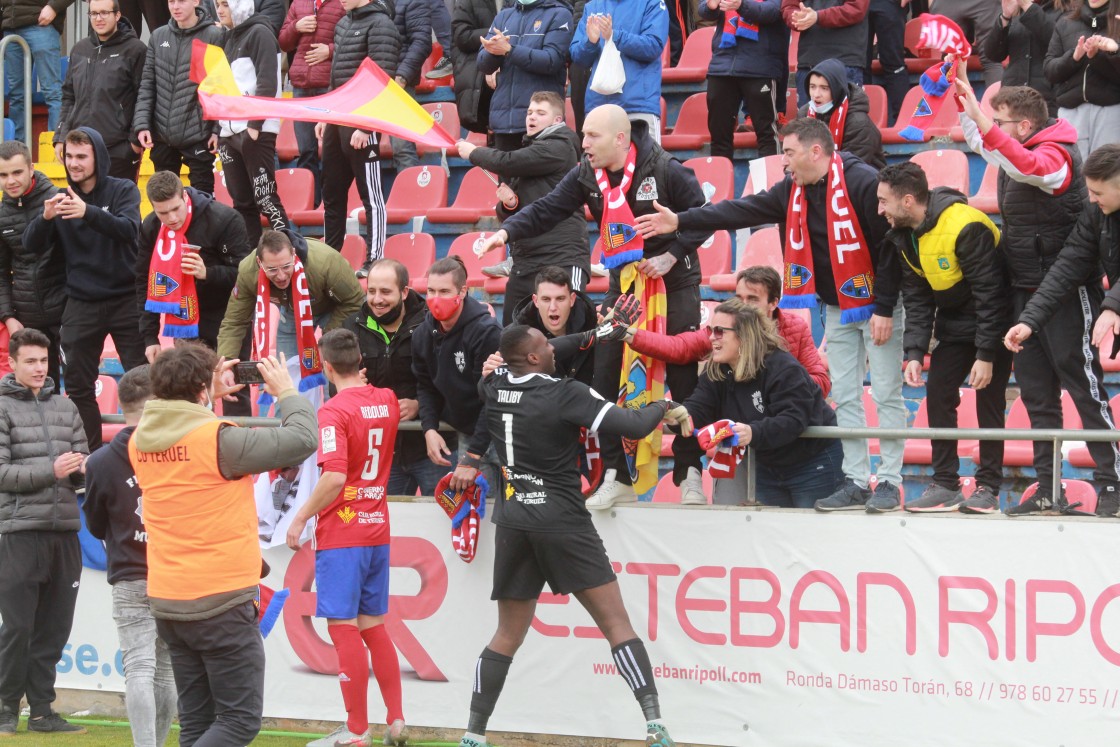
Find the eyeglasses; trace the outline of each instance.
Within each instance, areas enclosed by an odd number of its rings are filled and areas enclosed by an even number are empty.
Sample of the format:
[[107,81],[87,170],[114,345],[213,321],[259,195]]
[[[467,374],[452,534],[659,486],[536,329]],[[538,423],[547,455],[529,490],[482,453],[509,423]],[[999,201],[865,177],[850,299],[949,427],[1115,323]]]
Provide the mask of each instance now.
[[276,267],[267,267],[261,266],[266,275],[272,277],[282,273],[289,273],[294,267],[294,261],[284,265]]
[[1001,127],[1006,124],[1018,124],[1019,120],[1002,120],[997,118],[993,118],[993,122],[997,127]]
[[109,18],[117,15],[118,11],[89,11],[87,14],[90,19],[98,19]]
[[718,337],[723,337],[728,332],[735,332],[734,328],[731,328],[716,325],[705,327],[705,330],[709,336],[714,335]]

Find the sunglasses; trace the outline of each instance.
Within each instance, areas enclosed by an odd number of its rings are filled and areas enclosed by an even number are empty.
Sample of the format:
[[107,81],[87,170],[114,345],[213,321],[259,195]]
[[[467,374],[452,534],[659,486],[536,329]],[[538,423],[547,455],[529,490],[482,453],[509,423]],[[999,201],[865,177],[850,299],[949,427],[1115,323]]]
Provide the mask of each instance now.
[[715,325],[705,327],[706,333],[710,336],[714,335],[718,337],[723,337],[725,333],[729,332],[734,333],[734,328],[724,327]]

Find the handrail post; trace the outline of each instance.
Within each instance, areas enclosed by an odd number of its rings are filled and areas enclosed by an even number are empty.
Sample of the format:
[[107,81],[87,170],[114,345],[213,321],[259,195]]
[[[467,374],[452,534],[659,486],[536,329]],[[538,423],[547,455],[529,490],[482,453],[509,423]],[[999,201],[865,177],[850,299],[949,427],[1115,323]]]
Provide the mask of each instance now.
[[[6,85],[6,74],[4,62],[7,46],[11,43],[18,43],[23,48],[24,74],[24,97],[25,143],[31,151],[34,160],[35,151],[31,144],[32,136],[32,98],[33,94],[32,85],[32,56],[30,48],[26,41],[16,33],[0,39],[0,85]],[[3,111],[3,104],[6,99],[6,94],[0,88],[0,111]],[[2,129],[0,127],[0,142],[4,140]]]
[[747,461],[747,503],[752,504],[757,503],[756,487],[757,473],[757,457],[753,449],[747,447],[744,459]]
[[1052,500],[1056,506],[1061,495],[1062,469],[1063,456],[1061,447],[1063,442],[1061,438],[1055,437],[1053,441],[1052,467],[1053,471],[1052,480]]

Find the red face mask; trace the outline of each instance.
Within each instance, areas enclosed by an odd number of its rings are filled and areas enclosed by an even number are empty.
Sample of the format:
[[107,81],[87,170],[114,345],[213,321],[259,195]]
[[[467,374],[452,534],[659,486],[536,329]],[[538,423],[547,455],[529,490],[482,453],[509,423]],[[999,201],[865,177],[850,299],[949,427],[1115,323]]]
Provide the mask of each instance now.
[[427,305],[433,317],[437,320],[442,322],[450,319],[454,316],[461,305],[462,301],[462,296],[457,295],[453,297],[428,297],[426,300]]

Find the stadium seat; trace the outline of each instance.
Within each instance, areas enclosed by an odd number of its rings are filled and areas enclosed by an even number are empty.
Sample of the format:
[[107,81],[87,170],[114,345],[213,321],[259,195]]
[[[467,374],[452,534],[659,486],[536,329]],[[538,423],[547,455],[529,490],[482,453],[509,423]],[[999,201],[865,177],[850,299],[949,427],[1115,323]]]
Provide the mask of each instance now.
[[705,80],[712,55],[712,42],[716,28],[713,26],[699,29],[689,35],[684,44],[680,58],[676,67],[662,69],[662,83],[697,83]]
[[421,165],[404,169],[397,176],[389,193],[386,204],[387,220],[388,224],[404,224],[416,217],[422,218],[430,209],[446,207],[448,195],[448,177],[443,168]]
[[[745,132],[737,131],[733,133],[733,148],[738,149],[753,149],[758,147],[757,134],[753,129]],[[795,89],[788,89],[786,93],[784,115],[786,122],[798,118],[797,93]],[[780,127],[783,112],[779,112],[779,119],[775,124]],[[779,100],[779,108],[782,102]]]
[[286,119],[282,119],[279,132],[276,139],[276,152],[280,162],[284,163],[296,160],[299,155],[298,143],[294,127],[294,120]]
[[225,178],[222,172],[214,172],[214,190],[213,197],[218,201],[228,206],[232,206],[232,198],[229,193],[225,183]]
[[[923,92],[921,86],[914,86],[908,92],[902,103],[899,116],[895,126],[883,130],[882,143],[887,144],[904,144],[913,142],[899,136],[899,132],[910,124],[911,117],[917,108],[923,96]],[[953,126],[957,125],[958,119],[956,106],[951,101],[944,104],[936,116],[926,127],[926,138],[948,136]]]
[[[1096,510],[1098,498],[1096,491],[1091,483],[1079,480],[1062,480],[1061,484],[1066,496],[1067,500],[1071,507],[1079,503],[1076,507],[1077,511],[1092,513]],[[1035,482],[1028,486],[1016,503],[1020,504],[1034,496],[1039,487],[1039,483]]]
[[449,207],[434,208],[427,211],[427,220],[432,223],[462,223],[473,224],[484,216],[495,216],[496,186],[486,172],[479,167],[473,167],[464,175],[454,201]]
[[970,194],[969,183],[969,172],[968,159],[964,152],[958,150],[939,149],[935,150],[918,151],[909,159],[922,167],[926,174],[931,189],[937,187],[944,186],[953,188],[966,196]]
[[700,330],[707,326],[708,326],[712,315],[721,302],[720,301],[706,300],[702,300],[701,303]]
[[888,99],[885,90],[882,86],[871,84],[867,84],[862,87],[869,100],[869,116],[874,125],[881,130],[887,127],[888,123],[888,112],[889,108]]
[[469,232],[458,236],[454,239],[448,252],[448,256],[457,255],[461,258],[467,268],[467,286],[483,288],[487,276],[480,271],[482,267],[498,263],[505,259],[507,248],[503,246],[496,250],[489,252],[481,258],[475,256],[474,247],[491,236],[493,232]]
[[980,186],[975,194],[968,198],[969,205],[989,215],[999,214],[997,188],[999,169],[991,164],[987,164]]
[[356,270],[360,268],[367,259],[367,249],[364,237],[356,234],[347,234],[344,238],[341,254],[348,262],[352,269]]
[[95,382],[95,395],[98,405],[100,414],[115,414],[119,411],[118,390],[117,380],[114,377],[102,374],[98,376]]
[[[584,290],[585,293],[606,293],[609,288],[609,276],[597,277],[592,274],[589,278]],[[597,264],[602,262],[602,253],[601,238],[596,237],[592,251],[591,260],[591,264]]]
[[432,70],[442,57],[444,53],[442,46],[437,42],[433,41],[431,53],[422,65],[421,71],[420,80],[415,89],[417,94],[431,93],[439,86],[450,86],[454,83],[452,76],[433,80],[427,78],[426,73]]
[[277,170],[276,175],[277,194],[286,211],[299,210],[313,210],[314,198],[314,173],[308,169],[296,168]]
[[[1071,449],[1068,454],[1068,459],[1071,465],[1078,467],[1091,468],[1095,467],[1095,463],[1090,454],[1087,447],[1084,443],[1080,443]],[[1110,407],[1115,424],[1117,418],[1120,417],[1120,393],[1111,398],[1110,403]],[[1102,345],[1101,350],[1111,350]],[[1102,362],[1107,359],[1103,359],[1104,354],[1102,352]],[[1105,344],[1111,345],[1110,341]]]
[[704,191],[706,199],[712,203],[727,199],[731,199],[734,195],[734,168],[732,162],[726,158],[708,156],[694,158],[684,161],[684,165],[693,170]]
[[730,234],[724,229],[716,232],[700,245],[698,252],[702,275],[702,284],[707,286],[714,275],[726,274],[730,271],[732,263],[732,250]]
[[[1005,443],[1004,456],[1004,466],[1009,467],[1033,466],[1033,442],[1009,440]],[[1031,429],[1032,425],[1021,396],[1012,403],[1005,424],[1006,429]],[[1063,423],[1061,427],[1067,430],[1080,430],[1082,426],[1081,419],[1067,391],[1063,389],[1061,393],[1061,402]],[[979,464],[979,447],[973,449],[972,457],[973,462]]]
[[746,196],[756,194],[769,189],[786,177],[782,154],[751,159],[748,164],[749,168],[748,177],[740,196]]
[[755,265],[764,265],[773,267],[781,275],[784,270],[781,235],[778,228],[772,226],[752,231],[743,250],[742,257],[735,272],[723,274],[712,274],[709,284],[713,290],[723,292],[733,292],[735,288],[735,278],[737,271]]
[[[697,93],[688,97],[682,104],[672,131],[662,137],[662,147],[668,150],[693,150],[698,149],[711,139],[708,127],[708,113],[706,99],[706,93]],[[690,39],[695,38],[695,33]]]
[[[653,502],[672,503],[680,503],[680,487],[674,484],[672,479],[673,475],[670,471],[659,480],[654,490]],[[702,474],[702,489],[710,505],[715,482],[706,469]]]
[[[424,104],[423,108],[430,113],[436,124],[442,128],[455,142],[460,139],[461,126],[458,111],[454,101]],[[416,146],[418,155],[434,152],[438,153],[442,149],[419,143]]]
[[[959,388],[960,404],[957,411],[959,428],[978,428],[975,390],[968,388]],[[927,465],[932,463],[932,447],[930,439],[907,439],[904,449],[903,460],[905,464],[918,464]],[[928,395],[920,401],[912,427],[917,428],[929,428],[927,399]],[[959,456],[968,458],[979,442],[975,440],[959,440],[957,450]]]
[[428,269],[435,261],[436,249],[435,240],[431,235],[424,233],[401,233],[388,236],[384,249],[384,256],[400,261],[407,269],[409,274],[411,287],[422,293],[426,290],[426,274]]

